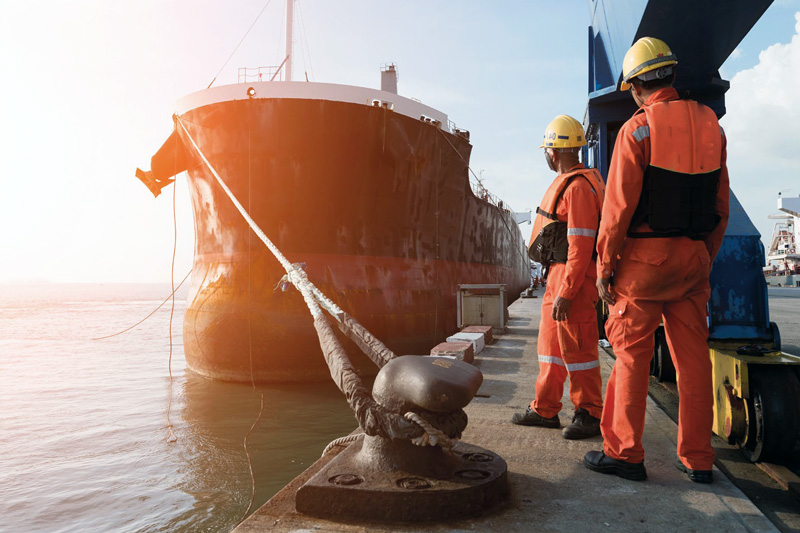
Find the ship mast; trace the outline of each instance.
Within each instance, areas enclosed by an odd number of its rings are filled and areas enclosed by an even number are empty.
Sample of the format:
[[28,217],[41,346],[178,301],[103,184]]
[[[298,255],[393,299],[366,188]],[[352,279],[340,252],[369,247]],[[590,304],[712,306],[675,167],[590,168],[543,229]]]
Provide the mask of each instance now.
[[285,81],[292,81],[292,55],[293,35],[292,31],[293,27],[293,6],[294,0],[287,0],[286,15],[286,42],[285,47],[286,51],[285,76]]

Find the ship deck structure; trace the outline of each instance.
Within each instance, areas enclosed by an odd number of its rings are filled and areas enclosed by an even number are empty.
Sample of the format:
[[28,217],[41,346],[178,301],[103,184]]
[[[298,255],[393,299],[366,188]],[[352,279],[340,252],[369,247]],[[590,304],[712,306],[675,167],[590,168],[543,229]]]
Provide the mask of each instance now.
[[767,264],[764,268],[764,273],[768,284],[776,286],[800,286],[800,197],[786,197],[779,194],[777,205],[780,214],[770,215],[769,219],[776,219],[767,254]]

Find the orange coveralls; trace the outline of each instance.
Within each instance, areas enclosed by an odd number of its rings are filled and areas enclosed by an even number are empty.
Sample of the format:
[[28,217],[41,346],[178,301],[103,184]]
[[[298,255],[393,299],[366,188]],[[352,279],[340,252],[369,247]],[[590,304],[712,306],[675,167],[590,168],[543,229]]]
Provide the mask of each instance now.
[[[548,271],[546,290],[543,300],[537,347],[540,371],[536,383],[536,393],[530,407],[543,417],[550,418],[557,415],[562,407],[563,387],[568,374],[570,379],[570,398],[575,407],[587,410],[592,417],[600,418],[602,411],[602,384],[598,358],[598,331],[595,307],[597,300],[595,263],[593,256],[604,185],[601,179],[593,180],[591,186],[587,178],[576,176],[567,187],[556,208],[557,219],[568,224],[567,237],[569,245],[567,263],[552,263]],[[567,320],[557,322],[552,317],[553,302],[557,296],[572,300]],[[542,208],[548,210],[547,199],[552,196],[564,174],[556,178],[545,196]],[[578,165],[569,172],[585,168]],[[531,244],[536,237],[535,233],[531,238]],[[594,190],[600,188],[599,194]]]
[[[645,460],[641,441],[644,425],[650,361],[653,355],[654,332],[663,318],[668,345],[677,371],[680,402],[677,453],[685,465],[694,470],[711,470],[715,455],[710,443],[713,419],[712,375],[708,346],[707,303],[710,292],[708,280],[712,263],[724,236],[729,212],[729,180],[726,164],[726,140],[712,110],[693,102],[679,101],[677,92],[670,87],[650,94],[641,110],[625,123],[618,134],[609,173],[598,239],[598,277],[611,279],[617,302],[610,308],[606,331],[617,356],[607,387],[601,426],[606,456],[634,463]],[[720,221],[705,240],[693,240],[687,237],[653,238],[626,238],[642,191],[644,170],[651,164],[651,133],[660,157],[677,164],[667,169],[688,173],[701,173],[720,168],[716,207]],[[660,117],[659,125],[648,124],[647,112]],[[632,229],[636,233],[651,231],[646,222]],[[649,110],[642,112],[647,106],[667,106]]]

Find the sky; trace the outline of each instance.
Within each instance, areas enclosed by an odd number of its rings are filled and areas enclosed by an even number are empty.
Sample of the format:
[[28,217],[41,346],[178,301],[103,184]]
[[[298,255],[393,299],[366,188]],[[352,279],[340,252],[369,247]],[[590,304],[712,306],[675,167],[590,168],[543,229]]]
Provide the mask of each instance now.
[[[181,280],[191,268],[194,243],[193,217],[184,174],[174,187],[177,241],[173,232],[173,186],[155,199],[134,175],[137,166],[148,170],[151,157],[171,132],[173,105],[181,96],[205,88],[219,72],[214,86],[237,82],[237,68],[280,64],[283,47],[284,0],[115,0],[30,1],[5,4],[0,29],[2,80],[0,84],[0,122],[5,130],[0,146],[0,229],[0,282],[169,282],[175,245],[175,279]],[[451,0],[298,0],[296,6],[294,78],[378,88],[382,63],[398,64],[400,95],[416,98],[446,113],[460,127],[470,129],[473,148],[471,167],[482,175],[488,188],[518,211],[535,208],[553,177],[537,148],[546,124],[559,113],[582,118],[587,100],[587,27],[590,23],[587,2],[576,0],[560,2]],[[732,83],[726,97],[727,114],[721,122],[727,131],[731,185],[764,239],[770,238],[777,193],[800,195],[796,131],[800,118],[800,0],[776,0],[723,66],[721,75]],[[228,58],[263,8],[263,13],[228,63]],[[521,226],[526,238],[531,226]]]

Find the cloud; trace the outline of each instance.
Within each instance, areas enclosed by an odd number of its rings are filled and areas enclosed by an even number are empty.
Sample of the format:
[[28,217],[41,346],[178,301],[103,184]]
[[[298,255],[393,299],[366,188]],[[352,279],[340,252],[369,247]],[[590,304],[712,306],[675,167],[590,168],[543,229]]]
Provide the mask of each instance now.
[[736,73],[731,80],[731,87],[726,96],[727,115],[721,120],[728,139],[728,166],[730,170],[732,187],[764,239],[769,239],[773,224],[765,217],[776,210],[776,200],[778,191],[795,186],[794,194],[800,192],[800,174],[797,170],[797,142],[796,124],[800,123],[800,99],[796,90],[800,85],[800,11],[796,15],[795,34],[789,43],[772,45],[759,53],[759,62],[753,67]]
[[759,54],[759,63],[752,68],[738,72],[731,81],[731,87],[726,99],[728,111],[724,121],[731,148],[786,162],[796,162],[795,147],[798,139],[793,131],[800,118],[800,102],[797,91],[800,84],[800,11],[796,15],[796,33],[789,44],[774,44]]

